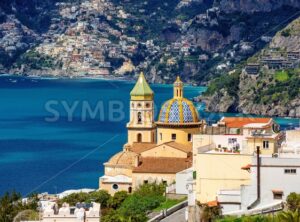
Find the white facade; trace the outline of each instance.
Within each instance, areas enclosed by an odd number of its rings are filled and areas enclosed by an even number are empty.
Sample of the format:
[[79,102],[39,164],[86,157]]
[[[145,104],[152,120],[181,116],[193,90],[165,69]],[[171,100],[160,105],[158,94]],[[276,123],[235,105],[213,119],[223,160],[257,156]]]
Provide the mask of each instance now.
[[188,168],[190,169],[187,169],[177,173],[176,176],[176,194],[186,194],[187,196],[188,192],[187,185],[192,182],[193,182],[193,168]]
[[[261,197],[259,203],[261,206],[275,202],[280,200],[285,201],[287,196],[292,192],[300,193],[300,158],[286,158],[282,157],[278,158],[268,157],[261,157],[260,178],[260,183]],[[246,209],[256,199],[257,195],[257,170],[256,157],[253,157],[251,171],[251,185],[242,187],[241,193],[242,209]],[[280,192],[282,195],[280,199]]]
[[71,208],[66,204],[56,212],[55,211],[52,207],[50,207],[44,210],[43,214],[43,218],[42,222],[99,222],[100,220],[100,204],[96,203],[92,203],[92,207],[91,207],[87,210],[86,210],[82,208]]
[[300,193],[300,159],[298,155],[293,158],[283,157],[281,154],[281,157],[264,156],[260,157],[260,199],[257,201],[257,161],[256,156],[253,156],[251,166],[249,173],[251,173],[251,185],[242,185],[240,190],[220,190],[218,193],[218,200],[222,207],[223,214],[234,214],[236,215],[249,214],[257,209],[270,209],[285,201],[288,195],[292,192]]

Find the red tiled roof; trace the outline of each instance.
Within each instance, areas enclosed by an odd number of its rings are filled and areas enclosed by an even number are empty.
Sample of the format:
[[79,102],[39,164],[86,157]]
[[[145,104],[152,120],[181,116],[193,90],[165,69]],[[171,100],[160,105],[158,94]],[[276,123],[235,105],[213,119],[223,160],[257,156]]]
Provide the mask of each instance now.
[[181,171],[191,167],[192,163],[190,158],[175,158],[155,157],[145,157],[141,159],[141,162],[139,166],[133,169],[133,173],[157,173],[174,174]]
[[172,142],[167,142],[159,145],[152,143],[133,143],[130,148],[131,151],[139,154],[146,151],[162,145],[166,145],[182,151],[187,153],[192,152],[192,144],[181,144],[176,142],[170,141]]
[[153,143],[133,143],[130,148],[130,150],[134,152],[139,154],[145,151],[153,148],[157,146],[157,144]]
[[269,123],[272,119],[273,118],[269,118],[251,117],[224,117],[219,121],[225,123],[226,127],[231,128],[240,128],[247,124],[256,123]]

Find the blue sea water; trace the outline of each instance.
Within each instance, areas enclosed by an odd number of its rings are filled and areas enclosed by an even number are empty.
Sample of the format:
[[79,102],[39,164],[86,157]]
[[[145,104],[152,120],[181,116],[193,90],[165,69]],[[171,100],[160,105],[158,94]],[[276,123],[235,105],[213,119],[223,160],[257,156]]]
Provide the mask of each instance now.
[[[129,116],[129,93],[133,86],[134,82],[83,79],[79,80],[47,79],[40,79],[6,76],[0,76],[0,83],[0,182],[0,195],[6,191],[15,190],[25,195],[34,192],[41,192],[58,193],[68,189],[89,188],[98,188],[98,177],[103,174],[103,165],[112,155],[121,150],[127,138],[126,124]],[[155,85],[151,86],[155,93],[156,117],[161,104],[167,99],[172,98],[172,85]],[[89,117],[83,118],[82,108],[86,102],[92,108],[101,102],[105,110],[94,118]],[[185,97],[191,98],[203,92],[206,88],[186,86],[185,91]],[[221,116],[234,114],[205,113],[199,105],[201,116],[212,122],[218,120]],[[284,128],[299,126],[299,119],[279,119],[278,123]],[[124,114],[124,118],[116,113],[109,112],[108,107],[113,103],[114,108],[119,108]],[[74,114],[69,116],[64,106],[71,107],[73,104]],[[59,114],[58,119],[53,121],[54,110]]]

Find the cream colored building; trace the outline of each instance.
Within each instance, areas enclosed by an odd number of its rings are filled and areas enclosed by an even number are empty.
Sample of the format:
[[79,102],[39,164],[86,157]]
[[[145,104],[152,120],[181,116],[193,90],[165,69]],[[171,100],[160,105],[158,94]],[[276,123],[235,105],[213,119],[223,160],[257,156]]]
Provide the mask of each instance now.
[[[251,183],[251,175],[250,170],[253,157],[257,155],[256,151],[259,148],[261,156],[270,156],[277,155],[283,137],[281,132],[279,132],[277,124],[270,118],[225,117],[211,127],[206,129],[205,134],[198,134],[193,136],[193,166],[196,173],[196,178],[193,193],[195,197],[195,202],[199,202],[211,206],[218,204],[222,205],[223,209],[229,210],[241,207],[241,199],[240,190],[242,186],[249,186]],[[191,213],[189,218],[194,218],[193,213]],[[195,212],[193,209],[189,212]]]
[[192,102],[183,97],[183,84],[178,77],[174,84],[174,94],[173,98],[165,102],[162,106],[158,121],[154,122],[154,94],[147,82],[143,74],[141,74],[130,94],[131,98],[130,103],[130,119],[127,125],[128,133],[128,142],[124,145],[123,150],[115,155],[105,164],[105,175],[100,177],[99,188],[107,190],[112,194],[118,191],[123,190],[130,192],[141,184],[155,182],[162,182],[169,185],[175,182],[177,173],[191,167],[192,163],[192,135],[202,133],[205,123],[199,120],[198,113]]

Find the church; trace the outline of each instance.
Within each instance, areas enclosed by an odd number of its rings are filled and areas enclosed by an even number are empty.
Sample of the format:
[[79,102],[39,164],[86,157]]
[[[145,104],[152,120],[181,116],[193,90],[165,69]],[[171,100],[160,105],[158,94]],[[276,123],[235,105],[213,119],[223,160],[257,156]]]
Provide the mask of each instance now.
[[154,119],[154,93],[147,82],[142,72],[130,94],[130,119],[127,125],[128,135],[128,139],[121,152],[114,155],[108,162],[104,163],[105,171],[105,175],[99,178],[99,187],[113,194],[118,191],[127,191],[130,193],[137,187],[145,183],[160,182],[170,185],[175,182],[176,174],[177,173],[192,166],[192,135],[202,133],[205,126],[205,121],[200,119],[197,111],[192,102],[184,97],[184,88],[183,83],[178,76],[173,87],[173,97],[162,105],[157,122]]

